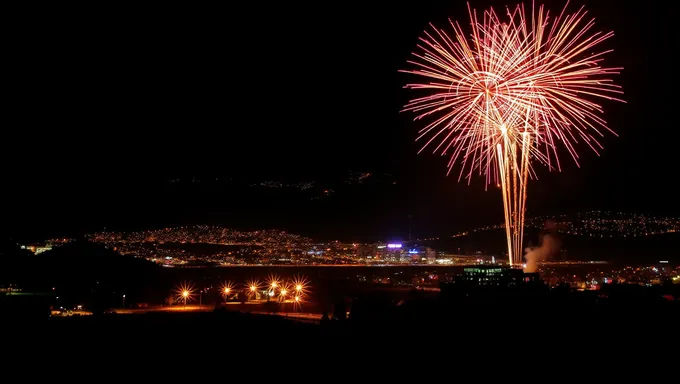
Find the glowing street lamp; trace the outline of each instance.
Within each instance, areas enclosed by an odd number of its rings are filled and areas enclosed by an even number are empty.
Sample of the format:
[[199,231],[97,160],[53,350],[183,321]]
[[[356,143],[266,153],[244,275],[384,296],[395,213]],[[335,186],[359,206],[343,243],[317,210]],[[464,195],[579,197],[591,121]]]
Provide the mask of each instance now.
[[250,300],[251,296],[255,296],[254,297],[256,300],[258,296],[258,290],[260,289],[261,285],[260,281],[258,280],[251,280],[247,282],[248,290],[248,299]]
[[222,286],[222,291],[221,289],[222,295],[224,296],[225,302],[229,297],[229,296],[234,290],[233,284],[230,282],[225,282]]
[[192,300],[193,294],[193,285],[190,284],[185,282],[176,289],[178,300],[182,300],[184,304],[184,308],[186,311],[186,306],[187,302]]
[[271,296],[275,296],[271,294],[271,292],[275,294],[276,290],[280,287],[279,283],[280,279],[277,275],[270,275],[267,279],[270,293],[270,298]]
[[285,305],[286,297],[289,291],[288,290],[286,287],[282,287],[279,293],[278,301],[281,303],[281,310],[284,314],[286,312],[285,309]]
[[269,297],[271,297],[275,296],[276,292],[276,289],[278,286],[277,280],[276,282],[275,280],[271,282],[270,285]]
[[296,276],[292,282],[293,287],[294,285],[295,291],[297,296],[301,296],[305,295],[308,288],[308,280],[303,276]]
[[301,307],[301,305],[302,300],[301,296],[297,295],[294,297],[294,301],[293,306],[294,312],[296,312],[298,307]]

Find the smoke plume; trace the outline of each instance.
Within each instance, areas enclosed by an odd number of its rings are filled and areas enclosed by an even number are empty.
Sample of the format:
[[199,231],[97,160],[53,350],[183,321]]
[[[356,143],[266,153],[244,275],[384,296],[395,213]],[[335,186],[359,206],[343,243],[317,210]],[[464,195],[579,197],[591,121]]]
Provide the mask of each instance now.
[[561,243],[559,238],[555,232],[548,232],[543,235],[539,246],[533,249],[529,249],[525,256],[526,262],[526,266],[523,272],[530,273],[536,272],[538,268],[537,265],[538,262],[547,260],[553,257],[560,251]]

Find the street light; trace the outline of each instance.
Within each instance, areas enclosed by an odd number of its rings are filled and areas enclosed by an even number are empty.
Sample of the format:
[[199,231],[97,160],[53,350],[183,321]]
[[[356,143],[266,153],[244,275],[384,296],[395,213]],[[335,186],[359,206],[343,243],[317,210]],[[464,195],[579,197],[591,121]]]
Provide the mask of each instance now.
[[285,304],[286,296],[288,293],[288,289],[284,287],[283,286],[280,292],[279,299],[280,303],[281,301],[281,306],[282,312],[286,313],[285,308]]
[[125,308],[125,300],[126,296],[124,293],[122,296],[122,308]]
[[298,295],[297,294],[294,298],[294,312],[296,312],[298,306],[301,306],[301,297]]
[[221,288],[221,292],[224,298],[225,302],[229,300],[229,295],[233,292],[234,286],[231,282],[227,281],[226,281],[222,284]]
[[184,282],[177,287],[176,292],[177,296],[177,300],[183,300],[184,306],[184,310],[186,310],[187,302],[193,300],[194,288],[193,284],[186,282]]
[[251,300],[251,296],[252,298],[253,296],[256,301],[258,298],[258,291],[261,287],[261,284],[259,280],[254,279],[247,282],[248,292],[247,300]]
[[270,296],[275,296],[270,294],[273,292],[274,294],[280,286],[279,282],[282,280],[276,275],[273,274],[268,276],[267,281],[269,286]]

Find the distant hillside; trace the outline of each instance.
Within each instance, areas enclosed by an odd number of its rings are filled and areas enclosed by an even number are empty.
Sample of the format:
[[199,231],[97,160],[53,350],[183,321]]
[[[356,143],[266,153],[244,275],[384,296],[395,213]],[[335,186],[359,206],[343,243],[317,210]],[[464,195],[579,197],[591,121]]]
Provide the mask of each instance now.
[[129,300],[143,300],[147,293],[152,292],[160,267],[143,259],[120,255],[116,252],[101,245],[83,240],[78,240],[36,255],[32,254],[4,259],[0,273],[0,284],[15,284],[28,291],[53,291],[59,296],[68,297],[72,304],[90,303],[90,309],[95,305],[104,308],[122,299],[122,295],[126,294]]
[[291,243],[300,244],[311,243],[312,239],[278,230],[258,230],[248,231],[231,229],[219,226],[197,225],[162,229],[127,232],[98,232],[87,236],[93,242],[108,244],[125,243],[190,243],[213,244],[282,244]]
[[[662,217],[653,217],[648,215],[606,211],[590,211],[570,215],[566,214],[555,216],[542,216],[527,218],[525,222],[525,228],[537,230],[543,229],[547,221],[552,221],[560,232],[567,235],[597,238],[632,238],[652,236],[673,233],[680,233],[680,218]],[[464,237],[475,233],[506,228],[504,224],[498,224],[477,228],[455,234],[452,237]]]
[[[593,237],[562,233],[562,248],[565,252],[560,256],[566,260],[600,260],[630,262],[655,262],[659,260],[668,260],[680,262],[680,233],[668,233],[651,236],[631,237]],[[433,246],[455,252],[468,253],[480,251],[486,254],[503,255],[506,251],[507,244],[503,228],[483,231],[474,232],[465,236],[431,242]],[[539,231],[535,229],[528,229],[525,235],[525,246],[537,245],[539,238]]]

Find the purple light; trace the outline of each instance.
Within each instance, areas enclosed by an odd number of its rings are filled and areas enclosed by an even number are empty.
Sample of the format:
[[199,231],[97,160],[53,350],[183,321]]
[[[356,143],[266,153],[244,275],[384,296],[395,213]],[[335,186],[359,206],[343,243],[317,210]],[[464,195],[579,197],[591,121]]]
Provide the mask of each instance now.
[[393,249],[398,248],[402,248],[402,244],[388,244],[387,247]]

